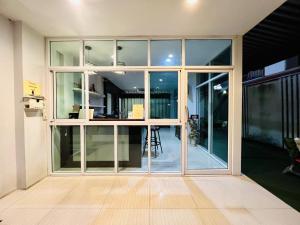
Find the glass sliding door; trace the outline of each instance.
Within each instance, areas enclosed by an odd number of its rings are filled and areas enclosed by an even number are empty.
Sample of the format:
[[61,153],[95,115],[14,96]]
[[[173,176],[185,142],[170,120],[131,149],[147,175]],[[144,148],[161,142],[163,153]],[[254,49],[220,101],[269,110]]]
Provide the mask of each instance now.
[[187,170],[227,169],[228,167],[228,94],[229,90],[228,85],[229,73],[188,73],[188,87],[187,106],[189,114],[187,132]]

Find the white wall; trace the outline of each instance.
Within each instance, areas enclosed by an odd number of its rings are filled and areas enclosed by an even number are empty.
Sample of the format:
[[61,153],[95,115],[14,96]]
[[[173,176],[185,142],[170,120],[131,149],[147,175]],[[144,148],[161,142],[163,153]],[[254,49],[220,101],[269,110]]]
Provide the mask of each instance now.
[[[47,157],[46,134],[46,123],[43,119],[40,113],[34,114],[24,114],[25,146],[26,172],[26,186],[28,187],[47,175]],[[29,27],[23,24],[22,29],[22,46],[23,60],[22,58],[23,66],[23,80],[29,80],[38,83],[42,84],[42,92],[45,97],[45,42],[44,37]]]
[[42,94],[45,95],[45,52],[44,37],[40,35],[35,31],[21,22],[15,22],[14,27],[14,47],[15,61],[14,59],[15,79],[14,89],[15,97],[15,121],[19,121],[16,124],[16,144],[17,166],[17,188],[27,188],[47,175],[47,162],[46,129],[46,124],[43,120],[41,112],[24,112],[24,106],[21,100],[24,95],[23,90],[23,84],[24,80],[29,80],[41,84],[42,88]]
[[15,112],[14,101],[14,70],[13,37],[13,23],[8,20],[0,15],[0,51],[1,85],[0,91],[1,101],[0,116],[1,120],[0,127],[0,197],[16,189],[16,163],[15,140],[15,120],[14,116]]

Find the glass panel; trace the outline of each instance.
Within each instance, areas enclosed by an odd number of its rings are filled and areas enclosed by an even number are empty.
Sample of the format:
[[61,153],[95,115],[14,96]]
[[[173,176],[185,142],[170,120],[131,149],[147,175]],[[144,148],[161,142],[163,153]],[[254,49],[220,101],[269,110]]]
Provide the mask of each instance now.
[[114,171],[114,126],[87,126],[85,130],[86,144],[85,142],[86,152],[86,171]]
[[81,167],[80,144],[80,126],[53,126],[52,129],[52,147],[53,169],[54,172],[64,172],[81,171]]
[[177,66],[181,65],[181,51],[182,53],[181,44],[181,40],[153,40],[155,41],[151,41],[151,65],[154,66]]
[[50,65],[53,66],[79,66],[80,64],[80,54],[81,42],[79,41],[63,41],[65,42],[53,41],[55,42],[50,42]]
[[89,76],[89,89],[90,119],[95,121],[100,120],[144,120],[144,72],[131,72],[117,71],[115,72],[103,72],[97,73]]
[[117,65],[120,66],[147,66],[148,64],[148,42],[146,41],[117,41]]
[[118,126],[118,166],[120,172],[132,172],[130,171],[139,172],[144,172],[148,171],[148,156],[146,152],[145,153],[146,147],[145,145],[146,143],[147,126]]
[[56,119],[76,119],[85,117],[83,108],[84,103],[83,90],[83,74],[76,72],[72,73],[71,71],[66,73],[56,73]]
[[150,72],[150,119],[178,119],[178,72]]
[[[151,172],[180,172],[181,168],[181,126],[151,126]],[[146,150],[148,150],[148,144],[146,144]]]
[[232,41],[230,40],[186,40],[185,44],[186,52],[186,65],[192,66],[201,65],[207,66],[210,65],[231,65],[231,49]]
[[107,40],[109,41],[86,41],[84,42],[85,46],[84,47],[85,65],[94,66],[113,66],[114,58],[114,43],[115,42]]
[[222,165],[227,167],[228,157],[228,73],[220,78],[213,81],[212,84],[212,142],[212,152],[217,158],[221,160]]
[[[188,99],[187,103],[190,116],[188,122],[188,169],[192,170],[203,169],[218,169],[227,168],[228,154],[228,77],[228,73],[209,74],[205,73],[188,73]],[[204,82],[196,82],[200,80],[207,80]]]

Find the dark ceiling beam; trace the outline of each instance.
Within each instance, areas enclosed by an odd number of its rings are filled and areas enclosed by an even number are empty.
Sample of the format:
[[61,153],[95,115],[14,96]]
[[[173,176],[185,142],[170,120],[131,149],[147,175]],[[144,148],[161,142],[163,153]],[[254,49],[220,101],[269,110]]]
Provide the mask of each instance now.
[[295,14],[295,16],[298,16],[300,12],[300,7],[298,6],[294,6],[290,4],[285,4],[283,5],[277,10],[283,13],[290,14],[288,15],[292,14]]
[[275,11],[272,15],[286,19],[294,21],[298,21],[296,22],[300,21],[300,17],[298,16],[294,16],[290,15],[287,13],[286,13]]
[[268,36],[277,37],[284,40],[299,40],[299,35],[294,35],[286,33],[280,32],[281,31],[276,32],[278,31],[274,31],[264,28],[262,28],[258,26],[254,28],[253,27],[253,32],[262,34]]
[[296,5],[300,6],[300,1],[298,0],[288,0],[282,5],[289,4]]
[[297,23],[293,24],[287,22],[282,20],[276,20],[268,18],[262,21],[264,22],[261,23],[266,24],[273,25],[277,27],[279,27],[283,29],[292,30],[299,30],[299,27]]
[[274,46],[270,46],[265,44],[266,43],[262,43],[249,39],[244,39],[243,41],[244,45],[245,45],[254,49],[263,51],[263,49],[274,49]]
[[[296,37],[300,37],[300,33],[295,29],[290,29],[284,28],[277,26],[268,24],[264,22],[257,25],[257,26],[253,28],[254,30],[258,29],[265,32],[274,31],[273,34],[275,31],[277,36],[278,34],[282,35],[284,34],[287,35],[292,35]],[[279,32],[281,33],[278,33]]]
[[281,38],[274,36],[267,35],[261,34],[257,32],[251,32],[245,35],[246,40],[248,38],[255,39],[257,42],[261,42],[266,43],[270,45],[276,45],[274,46],[282,45],[280,46],[286,45],[286,41],[281,39]]

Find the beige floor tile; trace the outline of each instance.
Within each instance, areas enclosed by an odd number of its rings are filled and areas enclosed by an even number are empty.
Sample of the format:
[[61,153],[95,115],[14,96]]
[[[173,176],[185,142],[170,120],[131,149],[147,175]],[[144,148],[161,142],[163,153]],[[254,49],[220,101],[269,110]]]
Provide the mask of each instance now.
[[52,208],[58,204],[68,193],[69,192],[65,190],[61,190],[57,189],[58,190],[38,191],[32,191],[27,195],[23,198],[15,203],[12,207],[17,208]]
[[149,225],[149,210],[147,209],[102,209],[98,217],[93,221],[92,225]]
[[28,193],[26,191],[22,190],[16,190],[8,195],[1,198],[0,201],[0,212],[11,206],[17,202],[19,200],[20,200],[25,197]]
[[253,182],[249,180],[242,177],[226,176],[219,176],[215,177],[201,177],[193,178],[188,182],[192,182],[192,186],[195,185],[211,202],[216,208],[277,208],[289,208],[289,206],[266,190],[260,186]]
[[51,191],[60,190],[69,191],[78,186],[81,181],[82,178],[80,176],[76,176],[74,177],[48,177],[44,179],[35,185],[28,189],[30,191]]
[[88,225],[92,223],[98,215],[100,211],[101,210],[95,209],[54,209],[38,224],[41,225]]
[[162,208],[177,209],[188,209],[197,208],[196,202],[193,199],[192,195],[190,191],[183,180],[172,180],[174,179],[169,180],[160,178],[156,180],[152,179],[150,187],[150,208],[157,208],[164,209]]
[[104,208],[117,209],[148,209],[150,200],[149,198],[149,194],[136,194],[132,193],[130,194],[111,194],[106,197],[104,204]]
[[194,209],[151,209],[150,212],[150,224],[153,225],[205,225],[202,221],[201,215],[198,210]]
[[56,207],[61,208],[100,208],[103,206],[106,195],[100,193],[96,191],[98,190],[85,189],[82,188],[74,190],[73,191],[69,193],[60,201]]
[[136,176],[138,177],[130,176],[132,177],[123,176],[125,177],[122,176],[118,177],[117,178],[115,181],[111,191],[110,194],[130,194],[135,193],[144,194],[148,194],[149,192],[149,185],[150,181],[149,178],[141,176],[140,177]]
[[299,225],[300,223],[300,213],[293,209],[250,209],[251,214],[258,220],[260,224],[265,225]]
[[49,213],[50,209],[21,209],[11,208],[6,210],[2,213],[0,213],[0,219],[3,220],[0,225],[37,225],[42,219],[44,217]]
[[222,209],[220,210],[229,222],[233,225],[258,225],[260,224],[258,220],[253,216],[249,210],[245,209]]

